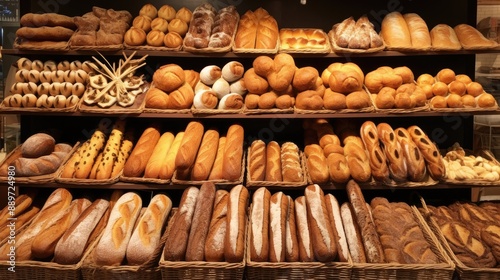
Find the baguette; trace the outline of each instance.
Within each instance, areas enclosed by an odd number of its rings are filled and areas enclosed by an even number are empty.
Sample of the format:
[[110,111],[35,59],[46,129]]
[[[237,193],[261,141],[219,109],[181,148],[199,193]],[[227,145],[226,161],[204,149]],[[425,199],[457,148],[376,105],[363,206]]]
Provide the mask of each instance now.
[[344,202],[341,207],[341,213],[342,221],[345,232],[351,258],[354,263],[367,263],[365,252],[361,235],[359,227],[356,221],[355,215],[351,205],[349,202]]
[[277,192],[271,196],[270,200],[269,219],[269,262],[284,262],[286,253],[286,223],[288,212],[288,198],[281,192]]
[[88,179],[96,179],[97,170],[103,159],[103,153],[99,153],[99,154],[95,160],[94,164],[93,165],[90,173],[88,177]]
[[165,163],[165,159],[172,144],[175,138],[171,132],[164,132],[161,136],[156,144],[151,156],[148,161],[144,173],[144,178],[159,178],[161,169]]
[[176,170],[189,170],[195,162],[196,156],[201,143],[204,132],[204,126],[199,122],[195,121],[191,121],[187,126],[185,130],[184,135],[175,159],[175,166]]
[[286,229],[285,246],[285,260],[288,262],[296,262],[300,260],[299,253],[297,234],[295,216],[295,208],[293,199],[287,195],[286,198],[288,200],[288,204],[286,221],[285,225]]
[[214,162],[213,166],[208,179],[211,180],[221,180],[223,177],[223,173],[222,164],[224,156],[224,152],[226,140],[226,136],[221,136],[219,139],[218,149],[217,152]]
[[87,140],[78,148],[76,152],[74,152],[65,164],[63,169],[60,175],[61,178],[73,178],[75,174],[76,168],[76,166],[80,161],[82,157],[83,156],[82,151],[87,149],[87,147],[90,143],[90,140]]
[[229,193],[225,190],[217,190],[216,195],[212,217],[210,223],[209,229],[205,243],[205,257],[206,261],[213,262],[219,262],[224,261],[224,257],[225,237],[226,233],[227,211],[227,205]]
[[282,181],[281,155],[281,149],[279,145],[276,141],[270,141],[266,147],[266,161],[265,168],[266,166],[265,173],[265,181],[276,182]]
[[370,209],[368,208],[360,188],[356,181],[350,180],[347,185],[347,191],[349,200],[352,206],[356,221],[360,229],[366,256],[368,263],[381,263],[385,262],[384,253],[370,213]]
[[124,130],[125,130],[125,120],[117,120],[109,136],[103,151],[102,154],[102,160],[99,164],[96,173],[96,179],[103,180],[111,178],[112,173],[114,164],[116,161],[119,153],[121,142],[122,144]]
[[264,141],[258,139],[253,141],[250,148],[248,158],[249,166],[248,166],[250,178],[248,178],[252,181],[264,181],[266,173],[266,145]]
[[133,145],[133,143],[131,133],[126,133],[122,142],[120,146],[119,152],[116,160],[114,163],[111,178],[114,178],[120,175],[121,171],[122,172],[126,162],[132,151]]
[[[40,209],[41,208],[37,205],[32,205],[21,214],[16,216],[15,224],[16,230],[20,229],[39,213]],[[11,232],[11,227],[10,220],[5,219],[1,220],[3,221],[1,225],[0,236],[0,240],[3,240],[9,236]]]
[[122,195],[116,202],[112,209],[106,226],[99,241],[94,249],[94,260],[97,265],[105,265],[116,266],[121,264],[125,258],[127,247],[131,237],[134,225],[139,216],[142,205],[142,201],[140,196],[133,192],[129,192]]
[[141,265],[145,263],[150,259],[160,243],[160,239],[169,214],[172,207],[172,202],[169,197],[163,194],[156,194],[151,200],[146,210],[139,220],[134,230],[127,246],[126,253],[127,265]]
[[141,136],[138,140],[136,144],[126,162],[123,169],[123,176],[128,177],[142,177],[146,168],[147,163],[152,155],[153,151],[161,136],[158,127],[153,126],[145,129]]
[[107,210],[109,205],[109,201],[102,199],[96,199],[90,206],[86,208],[74,223],[66,231],[59,240],[55,248],[54,255],[54,262],[66,265],[78,263],[82,258],[85,250],[89,244],[89,238],[91,234],[95,229],[98,223],[102,218],[104,214]]
[[205,260],[204,251],[204,247],[210,224],[216,192],[216,186],[211,182],[204,182],[200,188],[193,215],[192,222],[187,245],[185,260],[188,261],[201,261]]
[[238,124],[234,124],[229,127],[226,136],[226,142],[224,148],[224,154],[222,164],[222,171],[223,179],[230,181],[236,181],[240,178],[242,171],[243,148],[244,136],[244,130],[242,126]]
[[74,178],[80,179],[84,179],[88,178],[95,161],[98,155],[101,151],[104,146],[106,140],[106,136],[101,130],[96,130],[93,134],[90,140],[89,145],[85,146],[82,145],[81,156],[79,161],[75,167]]
[[182,131],[178,133],[177,133],[166,155],[160,171],[159,176],[160,179],[169,180],[171,179],[175,170],[175,159],[183,138],[184,136],[184,132]]
[[77,219],[82,212],[91,204],[90,200],[84,198],[80,198],[72,201],[69,207],[65,210],[64,214],[57,219],[49,226],[44,229],[33,239],[31,248],[32,254],[34,258],[43,259],[53,256],[57,243],[65,232]]
[[184,191],[180,201],[178,210],[171,223],[172,223],[170,231],[166,239],[164,251],[164,259],[170,261],[180,261],[185,259],[188,240],[192,223],[192,220],[196,203],[198,198],[199,190],[197,187],[189,187]]
[[295,210],[296,222],[297,234],[299,249],[299,257],[300,261],[305,262],[310,262],[314,261],[314,257],[309,224],[307,216],[308,216],[307,212],[306,201],[305,196],[301,196],[295,199]]
[[229,194],[227,218],[227,222],[226,235],[224,256],[226,262],[236,263],[242,261],[244,256],[245,238],[245,232],[247,219],[247,215],[246,211],[248,203],[248,190],[242,185],[237,185],[231,189]]
[[335,237],[331,226],[323,192],[317,184],[307,186],[305,190],[305,194],[307,209],[308,221],[310,229],[311,238],[315,259],[322,262],[329,262],[334,260],[337,255],[337,247]]
[[251,223],[250,224],[249,234],[250,242],[249,241],[250,259],[257,262],[267,262],[269,259],[269,215],[271,194],[265,187],[261,187],[254,192],[252,199],[252,204],[250,216]]
[[218,149],[219,139],[219,132],[214,129],[208,129],[204,134],[202,140],[194,165],[191,171],[191,180],[200,181],[207,180],[215,160],[216,154]]
[[336,198],[331,194],[325,195],[325,200],[330,222],[333,226],[333,230],[335,238],[337,242],[338,253],[338,257],[339,261],[343,262],[347,262],[349,258],[348,259],[349,254],[349,250],[345,233],[342,223],[339,204]]

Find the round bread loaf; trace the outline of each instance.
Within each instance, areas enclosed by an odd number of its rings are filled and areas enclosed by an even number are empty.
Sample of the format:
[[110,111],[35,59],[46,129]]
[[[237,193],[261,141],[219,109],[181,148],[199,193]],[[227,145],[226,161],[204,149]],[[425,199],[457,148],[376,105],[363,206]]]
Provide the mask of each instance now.
[[125,33],[124,38],[124,42],[129,45],[132,46],[138,46],[143,45],[146,41],[146,33],[143,29],[135,27],[132,27]]
[[151,46],[159,47],[164,45],[164,41],[165,33],[159,30],[152,30],[147,34],[146,38],[147,44]]
[[139,14],[140,15],[146,16],[152,19],[156,18],[158,14],[158,11],[154,5],[147,3],[149,4],[146,4],[140,9]]
[[187,33],[188,29],[188,24],[184,21],[180,19],[173,19],[168,25],[168,32],[175,32],[182,36],[183,36]]
[[192,15],[192,11],[185,7],[181,7],[176,13],[175,18],[181,19],[182,20],[187,23],[188,23],[191,21]]
[[133,27],[142,29],[143,31],[148,32],[151,30],[151,20],[149,17],[142,15],[138,15],[140,16],[135,17],[132,24]]
[[156,87],[168,93],[172,91],[177,89],[184,84],[185,80],[185,74],[183,70],[179,65],[173,64],[167,64],[163,66],[156,70],[153,76],[153,81]]
[[21,153],[22,157],[29,158],[37,158],[51,153],[54,151],[55,143],[55,139],[51,136],[45,133],[37,133],[29,137],[28,137],[21,147]]
[[179,34],[175,32],[168,32],[165,36],[163,42],[166,47],[171,48],[177,48],[181,46],[183,41],[182,37]]
[[166,19],[164,20],[170,21],[175,18],[176,12],[174,8],[172,6],[168,5],[162,5],[158,11],[158,17],[161,18]]
[[168,31],[168,22],[164,19],[159,17],[154,19],[151,22],[151,29],[153,30],[157,30],[161,31],[165,33]]

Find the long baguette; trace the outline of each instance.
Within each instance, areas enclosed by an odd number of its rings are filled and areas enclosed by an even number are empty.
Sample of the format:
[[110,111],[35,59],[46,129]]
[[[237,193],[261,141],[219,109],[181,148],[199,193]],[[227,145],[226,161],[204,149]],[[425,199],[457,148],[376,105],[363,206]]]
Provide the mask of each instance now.
[[250,260],[258,262],[266,262],[269,258],[269,220],[270,202],[271,194],[264,186],[255,191],[252,197],[252,204],[250,216],[250,220],[251,220],[249,233],[250,243]]

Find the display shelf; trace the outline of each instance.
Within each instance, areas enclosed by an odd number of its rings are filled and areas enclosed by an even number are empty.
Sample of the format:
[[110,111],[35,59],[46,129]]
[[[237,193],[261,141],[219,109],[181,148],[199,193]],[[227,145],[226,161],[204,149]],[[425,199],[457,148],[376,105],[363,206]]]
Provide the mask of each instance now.
[[[32,50],[6,49],[2,49],[1,53],[4,55],[28,55],[50,55],[81,56],[95,55],[98,52],[102,53],[108,56],[121,56],[124,52],[128,55],[134,52],[138,55],[145,55],[157,57],[174,57],[209,58],[216,57],[227,58],[250,57],[255,57],[259,55],[255,53],[235,53],[231,52],[219,53],[194,53],[183,51],[163,51],[141,50],[130,50],[126,49],[116,51],[98,50],[80,50],[52,51],[48,50],[44,51]],[[324,54],[318,53],[294,53],[293,57],[317,57],[328,58],[351,57],[386,57],[409,56],[431,56],[454,55],[464,55],[490,53],[500,53],[500,47],[498,48],[483,50],[470,50],[448,51],[419,51],[411,52],[389,51],[383,51],[372,53],[337,53],[333,52]]]

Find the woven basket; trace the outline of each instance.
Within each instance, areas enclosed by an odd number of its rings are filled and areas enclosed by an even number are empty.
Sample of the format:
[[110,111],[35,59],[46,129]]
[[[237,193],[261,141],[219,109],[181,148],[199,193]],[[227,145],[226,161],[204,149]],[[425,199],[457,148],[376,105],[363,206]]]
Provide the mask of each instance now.
[[489,280],[500,279],[500,268],[472,268],[467,266],[460,261],[454,253],[440,229],[434,218],[430,214],[430,212],[426,206],[425,201],[421,199],[423,203],[425,211],[427,212],[426,218],[425,220],[435,236],[436,236],[445,252],[453,262],[456,267],[456,269],[459,279],[466,280],[466,279],[477,280]]
[[[83,279],[100,279],[104,280],[111,279],[117,279],[157,280],[161,279],[161,273],[157,264],[164,246],[167,234],[167,231],[165,230],[157,247],[146,263],[139,265],[102,266],[95,264],[93,257],[94,250],[91,250],[84,260],[81,269]],[[166,224],[174,216],[177,211],[177,208],[172,208],[167,218]],[[99,240],[99,239],[95,243],[96,246]]]
[[452,279],[455,267],[453,263],[446,253],[438,240],[426,223],[424,218],[422,217],[417,208],[413,206],[412,208],[414,217],[418,223],[427,241],[431,245],[431,249],[436,255],[441,262],[437,264],[406,264],[384,263],[354,263],[352,271],[352,279],[420,279],[427,279],[431,280],[438,279]]
[[[161,271],[161,278],[165,280],[178,279],[202,280],[209,279],[217,280],[224,279],[236,280],[237,279],[243,279],[245,267],[245,259],[241,262],[237,263],[221,262],[191,261],[165,261],[163,251],[159,263],[159,267]],[[169,232],[173,223],[169,222],[165,236]],[[173,220],[176,217],[172,217]]]

